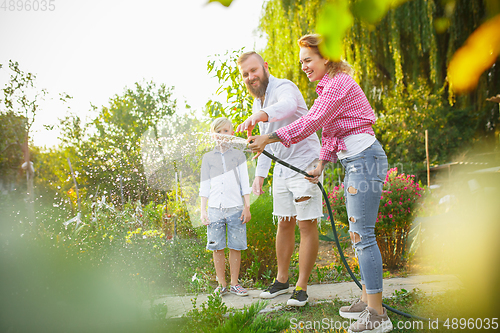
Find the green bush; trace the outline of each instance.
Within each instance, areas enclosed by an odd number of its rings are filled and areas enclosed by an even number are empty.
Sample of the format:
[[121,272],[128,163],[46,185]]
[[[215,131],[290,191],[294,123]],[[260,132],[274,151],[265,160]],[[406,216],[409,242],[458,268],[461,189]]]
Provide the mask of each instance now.
[[173,201],[168,203],[167,215],[165,220],[164,229],[168,235],[176,235],[182,238],[191,238],[196,237],[196,232],[191,221],[186,203],[181,201]]
[[[149,204],[144,206],[139,202],[127,202],[120,211],[110,203],[108,198],[103,196],[94,200],[82,200],[82,213],[79,220],[70,212],[59,207],[48,206],[37,206],[37,223],[33,225],[26,223],[23,201],[11,202],[5,201],[0,203],[0,214],[10,223],[16,222],[16,234],[25,238],[29,235],[31,242],[36,245],[50,250],[50,252],[64,257],[77,264],[87,263],[94,267],[104,267],[109,268],[113,278],[121,281],[130,286],[130,292],[145,300],[160,294],[181,294],[208,291],[209,276],[213,275],[213,265],[205,250],[206,236],[184,238],[167,235],[161,225],[163,218],[164,205]],[[72,221],[65,226],[64,222]]]
[[219,333],[245,332],[250,333],[262,333],[281,332],[290,326],[290,322],[289,315],[284,315],[277,317],[270,317],[259,313],[268,303],[260,301],[244,307],[242,310],[227,308],[219,294],[210,294],[206,302],[202,303],[199,309],[196,306],[196,298],[193,302],[193,308],[186,316],[189,320],[186,321],[187,325],[183,327],[182,332]]
[[182,332],[208,332],[221,325],[224,321],[224,317],[228,311],[228,308],[222,300],[222,297],[218,294],[213,293],[208,295],[207,301],[202,303],[198,309],[196,306],[196,298],[192,299],[193,309],[188,312],[186,316],[189,317],[188,324],[183,328]]
[[247,277],[256,282],[264,277],[268,280],[277,270],[275,250],[275,240],[277,227],[274,223],[272,214],[273,208],[273,200],[272,195],[266,194],[261,195],[251,206],[251,212],[252,216],[251,220],[247,225],[247,242],[248,246],[247,250],[242,251],[242,259],[240,271],[245,273]]

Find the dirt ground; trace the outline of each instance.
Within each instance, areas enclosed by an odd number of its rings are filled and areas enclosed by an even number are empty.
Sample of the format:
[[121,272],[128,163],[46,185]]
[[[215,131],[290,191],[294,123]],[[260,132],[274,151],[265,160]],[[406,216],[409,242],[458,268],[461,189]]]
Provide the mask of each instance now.
[[[329,265],[333,262],[336,264],[338,264],[335,253],[337,253],[337,249],[335,243],[327,241],[320,240],[319,243],[318,255],[316,260],[316,264],[323,266]],[[349,248],[344,251],[345,258],[351,258],[353,254],[352,248]]]
[[[340,257],[336,254],[338,253],[337,248],[335,242],[319,240],[319,244],[318,255],[316,260],[316,264],[322,267],[331,264],[332,262],[336,265],[342,264]],[[406,265],[399,269],[389,270],[384,267],[384,277],[403,277],[408,275],[413,271],[418,271],[423,270],[419,261],[413,260],[412,262]],[[352,247],[353,246],[349,246],[343,251],[347,261],[350,262],[354,257],[354,251]]]

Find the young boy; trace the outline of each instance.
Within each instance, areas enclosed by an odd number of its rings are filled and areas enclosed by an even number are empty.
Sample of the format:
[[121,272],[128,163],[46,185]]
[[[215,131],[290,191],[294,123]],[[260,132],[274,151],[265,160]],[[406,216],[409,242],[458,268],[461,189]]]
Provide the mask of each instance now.
[[[247,249],[246,230],[246,223],[251,219],[249,194],[251,191],[246,162],[246,157],[244,153],[231,147],[224,143],[224,135],[230,136],[234,134],[232,123],[225,117],[215,119],[211,125],[210,131],[218,144],[214,149],[203,156],[201,174],[200,194],[201,198],[201,222],[207,226],[207,249],[213,251],[213,256],[217,279],[219,284],[215,291],[222,295],[230,292],[239,296],[247,296],[248,292],[238,284],[238,279],[241,260],[241,250]],[[225,255],[226,239],[229,250],[229,256],[231,283],[229,290],[225,279]],[[206,208],[208,202],[208,215]]]

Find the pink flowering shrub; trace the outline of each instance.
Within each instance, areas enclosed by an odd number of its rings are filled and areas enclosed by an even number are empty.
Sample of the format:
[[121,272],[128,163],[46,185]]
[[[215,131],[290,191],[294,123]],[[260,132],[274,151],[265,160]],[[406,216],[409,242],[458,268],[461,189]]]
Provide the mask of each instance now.
[[[329,193],[328,197],[329,199],[332,210],[334,222],[338,225],[342,226],[348,225],[347,220],[347,215],[345,203],[344,190],[344,185],[342,182],[340,186],[335,186],[333,191]],[[328,221],[330,218],[328,215]]]
[[403,263],[408,236],[411,229],[411,225],[416,215],[419,201],[422,196],[424,189],[420,187],[419,183],[415,182],[415,175],[398,174],[397,168],[393,168],[388,171],[384,184],[375,231],[376,231],[377,241],[382,254],[383,261],[387,268],[394,268]]
[[[380,203],[375,232],[385,267],[390,268],[395,268],[399,266],[403,263],[406,244],[411,225],[417,211],[419,200],[422,196],[424,189],[420,187],[419,183],[415,182],[415,175],[398,174],[397,168],[393,168],[388,171],[383,187],[383,191]],[[337,185],[329,195],[329,198],[333,213],[335,222],[348,225],[348,219],[345,205],[344,190],[343,185],[339,187]]]

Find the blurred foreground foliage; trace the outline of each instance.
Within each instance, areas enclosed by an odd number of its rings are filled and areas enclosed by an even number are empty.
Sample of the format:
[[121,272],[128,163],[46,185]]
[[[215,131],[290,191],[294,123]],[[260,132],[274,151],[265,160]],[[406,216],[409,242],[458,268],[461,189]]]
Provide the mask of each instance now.
[[[206,290],[211,272],[210,257],[205,253],[203,236],[191,238],[174,238],[165,234],[166,227],[160,229],[154,217],[157,206],[146,206],[142,211],[137,204],[128,204],[120,210],[104,197],[82,202],[83,212],[81,219],[68,220],[66,211],[60,207],[46,206],[39,201],[35,202],[37,221],[32,224],[26,213],[23,195],[11,195],[0,202],[0,263],[3,267],[0,277],[3,283],[0,288],[1,310],[0,330],[18,332],[89,332],[121,332],[154,331],[155,327],[147,311],[148,304],[161,295],[192,293]],[[197,274],[204,277],[205,284],[193,281],[192,276]]]

